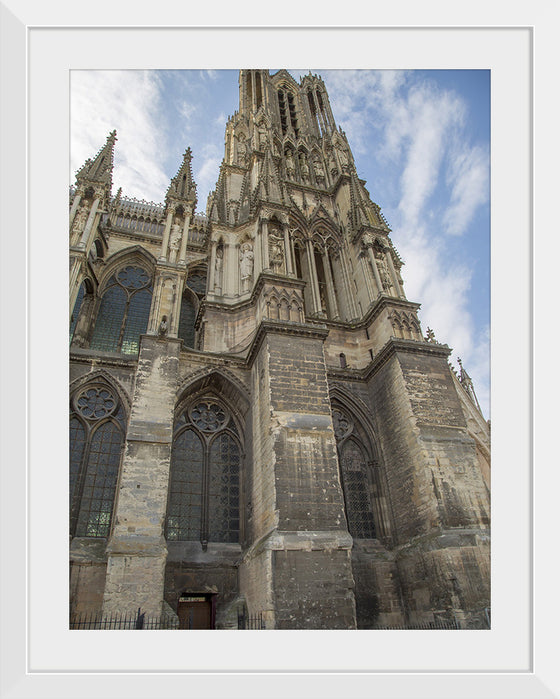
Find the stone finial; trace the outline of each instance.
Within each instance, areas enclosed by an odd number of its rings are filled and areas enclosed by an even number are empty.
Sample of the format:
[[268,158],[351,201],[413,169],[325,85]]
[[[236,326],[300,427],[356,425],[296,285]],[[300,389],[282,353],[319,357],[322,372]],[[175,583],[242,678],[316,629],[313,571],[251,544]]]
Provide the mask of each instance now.
[[435,336],[434,331],[429,327],[427,327],[427,332],[425,340],[428,342],[435,343],[437,342]]

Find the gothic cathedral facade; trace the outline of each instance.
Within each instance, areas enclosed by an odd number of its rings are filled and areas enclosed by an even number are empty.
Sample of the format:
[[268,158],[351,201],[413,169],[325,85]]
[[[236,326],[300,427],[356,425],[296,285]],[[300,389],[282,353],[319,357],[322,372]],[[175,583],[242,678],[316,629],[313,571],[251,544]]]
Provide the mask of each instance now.
[[180,628],[238,628],[239,618],[259,615],[266,629],[364,629],[454,622],[458,628],[487,628],[490,603],[490,435],[466,371],[456,374],[447,363],[451,348],[422,333],[417,314],[419,304],[406,298],[400,271],[402,264],[382,212],[359,179],[345,134],[337,128],[323,80],[310,73],[297,83],[287,71],[240,70],[239,109],[226,123],[224,159],[204,216],[195,212],[197,197],[188,148],[161,205],[111,193],[116,132],[78,172],[70,200],[70,615],[136,612],[168,619]]

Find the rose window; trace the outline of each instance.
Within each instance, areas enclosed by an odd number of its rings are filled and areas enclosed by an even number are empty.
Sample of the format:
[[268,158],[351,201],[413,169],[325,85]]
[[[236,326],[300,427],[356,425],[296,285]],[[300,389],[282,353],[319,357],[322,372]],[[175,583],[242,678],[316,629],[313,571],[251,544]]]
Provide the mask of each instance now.
[[127,266],[119,271],[117,275],[117,279],[120,284],[126,288],[137,289],[148,285],[150,281],[150,277],[146,271],[139,267]]
[[105,417],[111,414],[114,410],[117,404],[116,400],[108,390],[104,388],[89,388],[80,395],[75,403],[78,410],[85,418],[97,420]]
[[226,411],[218,404],[204,401],[197,404],[190,410],[190,416],[192,423],[198,427],[201,431],[208,432],[213,432],[218,430],[226,425],[228,418]]

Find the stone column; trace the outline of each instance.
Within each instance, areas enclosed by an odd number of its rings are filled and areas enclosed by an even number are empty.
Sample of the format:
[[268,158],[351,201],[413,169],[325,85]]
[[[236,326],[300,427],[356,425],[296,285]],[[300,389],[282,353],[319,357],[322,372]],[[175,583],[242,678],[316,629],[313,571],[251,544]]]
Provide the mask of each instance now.
[[383,292],[383,287],[376,261],[372,246],[368,246],[367,250],[373,273],[377,287],[378,291],[377,296]]
[[401,296],[400,290],[400,286],[398,282],[390,250],[385,250],[385,257],[387,264],[388,269],[391,277],[395,294],[397,297]]
[[211,246],[209,268],[208,291],[213,294],[215,285],[215,267],[216,255],[217,241],[211,240]]
[[350,275],[348,271],[349,267],[349,263],[347,257],[347,250],[343,247],[340,251],[340,264],[343,275],[345,287],[345,291],[348,308],[350,314],[350,318],[354,318],[358,317],[358,309],[356,304],[355,295],[352,290]]
[[174,214],[174,207],[170,207],[168,212],[164,230],[162,243],[159,260],[158,261],[162,262],[167,260],[168,248],[171,227]]
[[360,266],[361,266],[365,282],[369,300],[374,301],[376,297],[373,291],[371,281],[371,275],[367,269],[365,257],[361,254],[359,258],[360,260]]
[[149,616],[158,616],[162,613],[167,549],[163,528],[166,512],[172,438],[173,415],[178,374],[179,340],[142,336],[133,397],[114,518],[115,525],[107,545],[107,570],[102,613],[136,613],[139,608]]
[[[327,331],[308,326],[289,334],[275,333],[273,328],[267,329],[253,360],[252,385],[255,404],[260,407],[253,412],[253,489],[250,495],[253,526],[253,538],[244,554],[239,570],[240,592],[246,595],[250,609],[265,612],[269,624],[277,629],[348,629],[356,627],[351,558],[352,540],[347,530],[331,414],[323,346]],[[255,585],[255,579],[267,580],[267,585]]]
[[270,271],[269,253],[268,232],[268,218],[261,218],[261,230],[262,252],[262,265],[263,271]]
[[100,201],[99,197],[96,197],[91,208],[86,225],[82,234],[81,239],[78,245],[81,249],[86,249],[86,245],[96,217],[97,211]]
[[77,210],[81,200],[82,194],[79,188],[75,194],[69,216],[69,226],[71,230],[74,219]]
[[332,319],[339,319],[339,313],[335,290],[330,265],[329,253],[324,249],[322,259],[326,282],[327,292],[329,304],[332,316]]
[[288,276],[293,277],[294,275],[294,269],[291,244],[288,225],[289,224],[283,222],[282,227],[284,238],[284,243],[286,259],[286,272]]
[[190,214],[186,214],[185,221],[183,229],[180,249],[178,262],[180,266],[186,265],[186,253],[188,242],[190,223],[191,218]]
[[317,274],[315,265],[314,250],[313,245],[310,239],[306,239],[306,248],[308,264],[314,309],[314,313],[321,313],[322,309],[320,299],[320,294]]

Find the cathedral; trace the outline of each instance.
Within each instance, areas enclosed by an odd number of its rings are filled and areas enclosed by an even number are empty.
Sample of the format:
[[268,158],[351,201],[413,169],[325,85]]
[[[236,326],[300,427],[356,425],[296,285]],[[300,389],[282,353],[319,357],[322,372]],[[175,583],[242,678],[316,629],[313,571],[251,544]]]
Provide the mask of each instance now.
[[277,629],[490,628],[490,433],[466,370],[454,371],[447,360],[452,350],[419,325],[417,300],[407,300],[401,275],[402,261],[392,242],[388,223],[358,176],[348,140],[336,123],[323,79],[310,73],[297,82],[287,71],[240,70],[238,109],[225,125],[225,154],[204,215],[196,213],[197,194],[187,147],[161,204],[134,199],[111,189],[116,131],[80,169],[70,190],[70,518],[70,628],[81,628],[80,619],[96,619],[92,628],[135,615],[137,629],[150,619],[158,629]]

